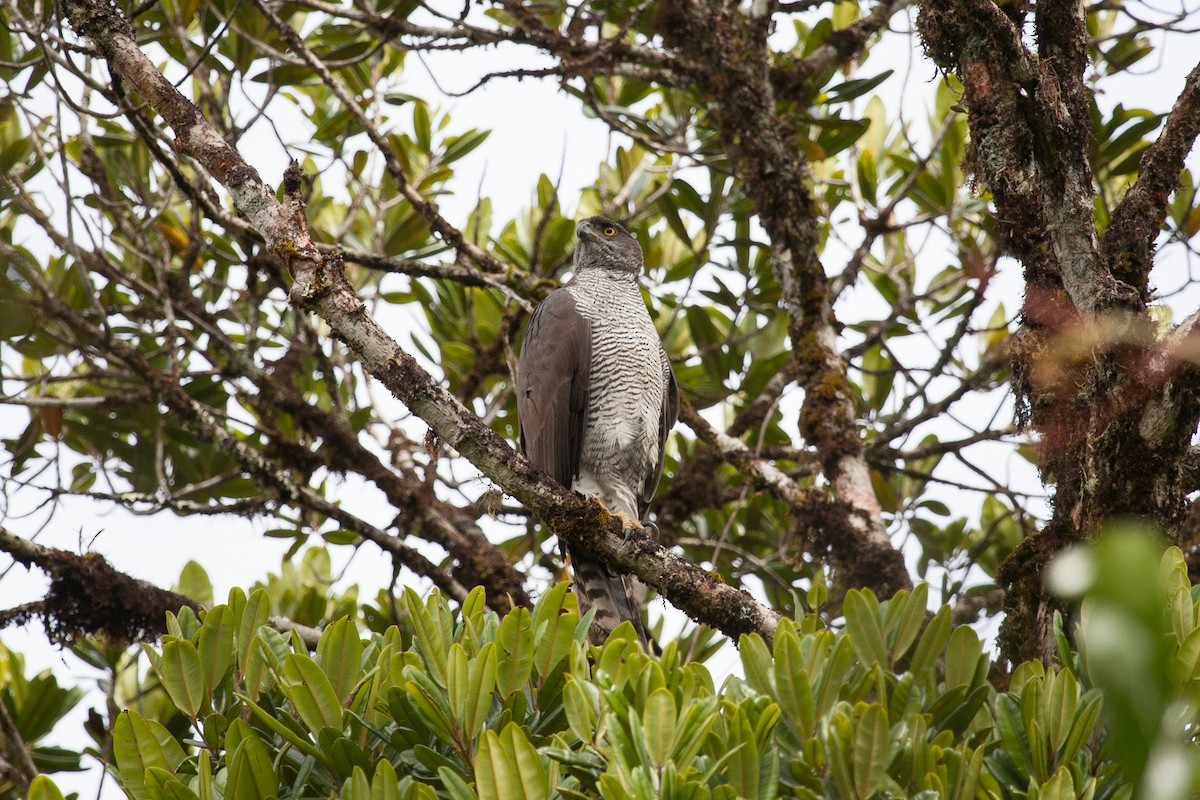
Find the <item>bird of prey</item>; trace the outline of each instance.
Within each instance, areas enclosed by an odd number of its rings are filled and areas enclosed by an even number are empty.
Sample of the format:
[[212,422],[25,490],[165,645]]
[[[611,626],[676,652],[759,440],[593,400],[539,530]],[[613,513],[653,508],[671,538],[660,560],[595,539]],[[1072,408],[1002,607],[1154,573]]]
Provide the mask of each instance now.
[[[538,305],[530,321],[518,363],[516,386],[521,449],[533,464],[570,489],[601,500],[609,510],[630,520],[644,518],[661,477],[666,439],[679,414],[679,394],[670,363],[644,303],[639,284],[644,261],[638,241],[620,224],[598,215],[578,222],[573,278]],[[641,619],[637,579],[611,571],[606,564],[569,550],[581,616],[594,607],[593,638],[601,642],[621,621],[630,620],[643,641],[649,640]]]

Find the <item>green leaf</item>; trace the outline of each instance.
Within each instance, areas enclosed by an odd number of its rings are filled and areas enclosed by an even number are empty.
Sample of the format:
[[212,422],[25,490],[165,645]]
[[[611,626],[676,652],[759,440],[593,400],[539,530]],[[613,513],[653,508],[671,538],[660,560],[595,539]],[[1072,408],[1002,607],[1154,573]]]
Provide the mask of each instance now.
[[327,766],[331,765],[329,757],[293,729],[282,723],[272,714],[244,695],[236,695],[247,704],[256,717],[264,724],[285,741],[310,756],[317,759]]
[[26,796],[27,800],[65,800],[63,794],[52,780],[45,775],[39,774],[34,777],[29,786]]
[[1070,771],[1065,767],[1058,770],[1051,779],[1042,785],[1039,796],[1041,800],[1076,800],[1077,794]]
[[563,604],[569,583],[561,583],[545,594],[534,610],[534,666],[539,676],[544,679],[549,676],[557,664],[567,655],[574,640],[575,628],[579,621],[578,613],[563,611]]
[[268,644],[262,639],[257,639],[251,650],[244,672],[243,680],[247,696],[252,699],[256,699],[262,691],[270,685],[271,679],[271,665],[272,651]]
[[212,606],[214,602],[213,595],[213,587],[210,579],[203,567],[194,560],[189,560],[183,567],[178,585],[178,592],[204,606]]
[[595,685],[585,680],[579,680],[568,674],[563,692],[563,703],[569,727],[581,743],[592,743],[597,732],[596,726],[598,718],[599,690]]
[[170,773],[159,768],[152,767],[147,770],[145,776],[147,788],[154,795],[165,800],[199,800],[197,795],[179,779]]
[[77,688],[67,689],[60,686],[57,679],[51,674],[44,672],[25,682],[19,671],[6,677],[4,667],[7,660],[7,652],[0,644],[0,687],[11,681],[12,698],[17,702],[13,710],[15,725],[28,745],[50,733],[58,722],[74,707],[83,696],[83,690]]
[[[482,796],[474,791],[458,773],[446,766],[442,766],[436,771],[451,800],[479,800]],[[478,774],[476,780],[478,785]]]
[[759,791],[759,750],[754,731],[743,706],[734,715],[730,723],[730,737],[727,744],[733,754],[729,764],[728,778],[731,785],[737,790],[739,797],[756,798]]
[[824,732],[823,742],[831,776],[838,791],[838,797],[854,797],[852,769],[850,760],[851,738],[852,733],[850,722],[843,712],[838,711],[830,720]]
[[127,710],[118,715],[113,731],[113,752],[119,778],[128,794],[136,800],[154,800],[148,791],[145,782],[145,771],[153,766],[172,772],[183,761],[184,755],[182,749],[162,725],[152,720],[144,720],[135,710]]
[[450,706],[444,690],[434,680],[414,666],[406,666],[403,673],[407,679],[403,687],[421,721],[440,739],[450,742],[453,738]]
[[775,637],[774,646],[775,659],[774,676],[777,700],[784,718],[805,738],[813,735],[816,721],[816,711],[813,690],[807,671],[804,667],[799,639],[792,625],[780,625]]
[[926,626],[909,665],[909,670],[919,682],[934,679],[933,666],[941,655],[950,636],[952,627],[951,613],[948,606],[942,606]]
[[965,752],[971,754],[965,768],[959,771],[959,777],[956,791],[953,796],[963,798],[972,798],[977,796],[980,780],[984,765],[984,750],[982,747],[972,751],[968,748]]
[[375,773],[371,783],[369,800],[401,800],[397,774],[389,761],[382,759],[375,766]]
[[465,156],[481,145],[489,136],[491,132],[486,130],[471,130],[461,135],[447,138],[442,155],[442,162],[451,163]]
[[200,659],[206,692],[211,695],[227,673],[232,662],[234,643],[234,616],[229,606],[223,605],[211,609],[206,613],[197,640],[197,649]]
[[845,604],[846,630],[860,660],[867,666],[877,664],[885,668],[889,666],[889,652],[884,639],[880,606],[873,593],[868,590],[852,590],[847,593]]
[[483,629],[487,600],[486,592],[482,586],[475,586],[460,605],[460,622],[462,630],[459,640],[466,647],[469,654],[477,652],[480,645],[480,637]]
[[1093,690],[1083,696],[1084,704],[1077,712],[1074,720],[1061,749],[1061,762],[1067,764],[1072,763],[1092,736],[1101,711],[1101,696],[1098,691]]
[[1115,42],[1104,54],[1104,59],[1107,64],[1106,73],[1111,75],[1128,69],[1142,59],[1153,53],[1154,48],[1150,41],[1143,37],[1121,36],[1116,38]]
[[416,102],[413,106],[413,122],[417,145],[422,152],[429,153],[431,148],[431,122],[426,104],[422,102]]
[[436,594],[431,595],[429,606],[409,587],[405,587],[405,604],[409,614],[409,618],[414,628],[417,646],[423,658],[429,674],[445,687],[446,680],[445,666],[447,661],[450,638],[431,611],[431,607],[442,601]]
[[198,772],[197,776],[198,800],[214,800],[215,796],[213,785],[213,778],[210,754],[206,749],[201,749],[198,754]]
[[853,758],[854,783],[858,798],[867,798],[874,794],[882,783],[889,762],[887,713],[880,704],[872,703],[859,719],[855,731]]
[[270,612],[270,600],[266,591],[260,588],[252,592],[239,620],[237,632],[238,664],[239,673],[245,674],[253,644],[260,628],[267,623]]
[[461,724],[466,712],[469,669],[466,653],[460,643],[456,642],[450,646],[447,662],[446,673],[446,697],[454,719]]
[[365,772],[361,767],[355,766],[352,770],[351,776],[344,781],[338,800],[371,800],[372,785],[368,780]]
[[475,762],[476,789],[480,800],[507,800],[515,797],[516,781],[515,770],[506,758],[498,736],[492,731],[484,731],[480,740]]
[[677,711],[674,697],[669,690],[660,687],[650,694],[642,711],[642,729],[646,750],[652,766],[659,769],[665,764],[673,749],[677,720]]
[[520,727],[510,722],[498,736],[492,731],[484,731],[475,760],[476,787],[480,800],[544,800],[548,797],[550,788],[545,769],[538,754]]
[[266,747],[254,732],[247,727],[243,737],[239,741],[230,758],[225,790],[225,800],[265,800],[276,796],[277,788],[277,780],[269,753]]
[[164,643],[160,659],[154,665],[161,681],[172,701],[187,716],[194,719],[206,701],[205,679],[200,656],[195,646],[188,640],[171,640]]
[[1200,626],[1190,632],[1180,645],[1169,665],[1174,684],[1181,687],[1197,677],[1200,672]]
[[519,794],[514,796],[528,800],[544,800],[548,797],[550,789],[545,767],[540,757],[521,727],[511,722],[501,732],[500,739],[516,768],[519,790]]
[[771,654],[761,636],[753,633],[742,635],[739,642],[739,648],[747,683],[758,692],[769,695],[773,692],[772,682],[773,668]]
[[323,631],[316,650],[317,661],[328,678],[335,695],[341,704],[346,704],[362,676],[361,663],[363,644],[353,622],[349,617],[343,616],[329,626]]
[[1075,718],[1079,692],[1078,682],[1069,670],[1048,674],[1045,685],[1043,707],[1046,726],[1045,730],[1052,751],[1057,752],[1065,741]]
[[473,738],[482,730],[493,702],[493,692],[495,688],[497,669],[496,647],[494,642],[488,642],[480,651],[476,658],[471,661],[464,710],[462,718],[465,732]]
[[313,659],[302,653],[291,653],[285,658],[283,689],[296,711],[307,727],[315,734],[327,727],[340,731],[343,725],[342,709],[331,683],[325,673]]
[[966,625],[955,628],[950,635],[945,657],[946,669],[945,681],[948,686],[970,685],[975,678],[982,651],[982,645],[976,633]]
[[870,78],[848,80],[825,91],[827,105],[853,100],[871,91],[893,74],[894,70],[890,69]]
[[534,634],[531,615],[527,608],[517,607],[507,614],[501,622],[497,639],[503,654],[497,661],[496,686],[502,699],[506,699],[515,692],[523,688],[529,681],[532,672],[534,660]]
[[535,604],[532,614],[532,619],[535,631],[543,625],[549,622],[555,617],[566,612],[566,597],[571,584],[566,581],[561,581],[542,594]]
[[1027,779],[1034,775],[1034,766],[1031,758],[1030,744],[1018,704],[1009,694],[998,695],[994,708],[994,715],[1006,755],[1013,760],[1021,771],[1023,777]]
[[819,128],[819,132],[815,142],[820,148],[822,159],[829,158],[850,146],[866,132],[870,124],[868,120],[841,119],[837,117],[813,120],[813,124]]
[[854,650],[848,636],[834,636],[831,632],[825,631],[817,635],[823,640],[824,648],[812,648],[821,654],[821,660],[815,659],[809,667],[810,674],[816,676],[814,688],[816,693],[818,717],[827,715],[834,707],[845,686],[848,671],[854,661]]
[[885,623],[891,644],[890,653],[890,663],[894,664],[907,653],[919,634],[926,618],[928,598],[928,583],[918,583],[910,593],[901,591],[889,601]]

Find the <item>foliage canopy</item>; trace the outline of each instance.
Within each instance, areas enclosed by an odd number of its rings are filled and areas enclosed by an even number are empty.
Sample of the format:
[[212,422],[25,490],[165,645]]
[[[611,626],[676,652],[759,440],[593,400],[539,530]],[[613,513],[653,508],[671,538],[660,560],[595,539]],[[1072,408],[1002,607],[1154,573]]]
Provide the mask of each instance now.
[[[267,625],[275,612],[299,613],[305,594],[320,591],[324,554],[310,550],[305,570],[229,596],[227,604],[171,616],[161,646],[144,646],[152,669],[139,679],[134,654],[88,646],[78,651],[91,660],[117,659],[122,680],[111,696],[121,710],[110,731],[92,730],[123,792],[135,800],[337,796],[344,800],[564,798],[1034,798],[1187,797],[1200,780],[1194,727],[1181,723],[1200,683],[1200,590],[1191,586],[1182,554],[1141,533],[1124,531],[1084,556],[1096,581],[1087,589],[1077,656],[1059,632],[1061,668],[1027,661],[1000,691],[989,682],[992,661],[972,628],[954,625],[948,605],[929,616],[927,583],[880,603],[868,589],[846,595],[844,624],[832,629],[823,619],[820,589],[809,594],[814,612],[781,624],[771,645],[753,633],[741,640],[741,677],[716,685],[709,670],[676,640],[649,657],[626,622],[600,647],[589,644],[566,582],[544,593],[532,610],[518,607],[501,618],[487,608],[481,588],[455,609],[438,592],[423,598],[408,588],[399,602],[402,626],[388,625],[378,608],[330,597],[326,611],[337,618],[314,640]],[[19,659],[6,652],[7,702],[31,743],[80,696],[56,688],[53,677],[22,678]],[[30,796],[61,797],[47,779],[39,778]],[[52,751],[37,749],[42,769],[55,769]],[[377,620],[365,639],[355,623]],[[1126,642],[1147,642],[1131,653]]]

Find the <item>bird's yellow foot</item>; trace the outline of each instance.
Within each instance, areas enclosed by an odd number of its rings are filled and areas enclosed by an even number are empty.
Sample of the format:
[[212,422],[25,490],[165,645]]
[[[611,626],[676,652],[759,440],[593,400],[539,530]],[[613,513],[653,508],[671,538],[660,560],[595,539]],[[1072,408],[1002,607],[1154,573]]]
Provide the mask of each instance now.
[[612,514],[622,523],[623,537],[623,541],[627,543],[631,537],[632,533],[640,527],[639,522],[625,514],[620,512]]
[[635,531],[642,529],[648,533],[654,542],[658,542],[660,535],[660,531],[657,524],[649,520],[636,520],[625,514],[617,512],[612,515],[621,520],[624,540],[627,543]]
[[621,522],[624,542],[628,542],[635,530],[646,529],[655,542],[659,541],[660,531],[657,525],[649,520],[638,520],[622,512],[612,511],[598,495],[592,495],[588,498],[599,503],[614,517]]

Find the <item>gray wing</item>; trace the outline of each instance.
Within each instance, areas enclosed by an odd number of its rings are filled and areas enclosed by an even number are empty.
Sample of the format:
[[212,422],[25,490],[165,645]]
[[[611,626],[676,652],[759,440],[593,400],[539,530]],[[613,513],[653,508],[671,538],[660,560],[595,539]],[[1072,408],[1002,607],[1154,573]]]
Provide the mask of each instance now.
[[530,321],[518,361],[517,398],[521,450],[534,466],[546,472],[569,489],[579,472],[587,411],[591,360],[591,326],[577,311],[574,299],[569,292],[559,288],[537,307]]
[[679,416],[680,402],[677,384],[667,355],[664,349],[661,353],[664,375],[666,383],[658,439],[658,458],[654,469],[648,474],[639,499],[639,516],[644,519],[648,512],[649,506],[660,482],[665,456],[665,443]]

